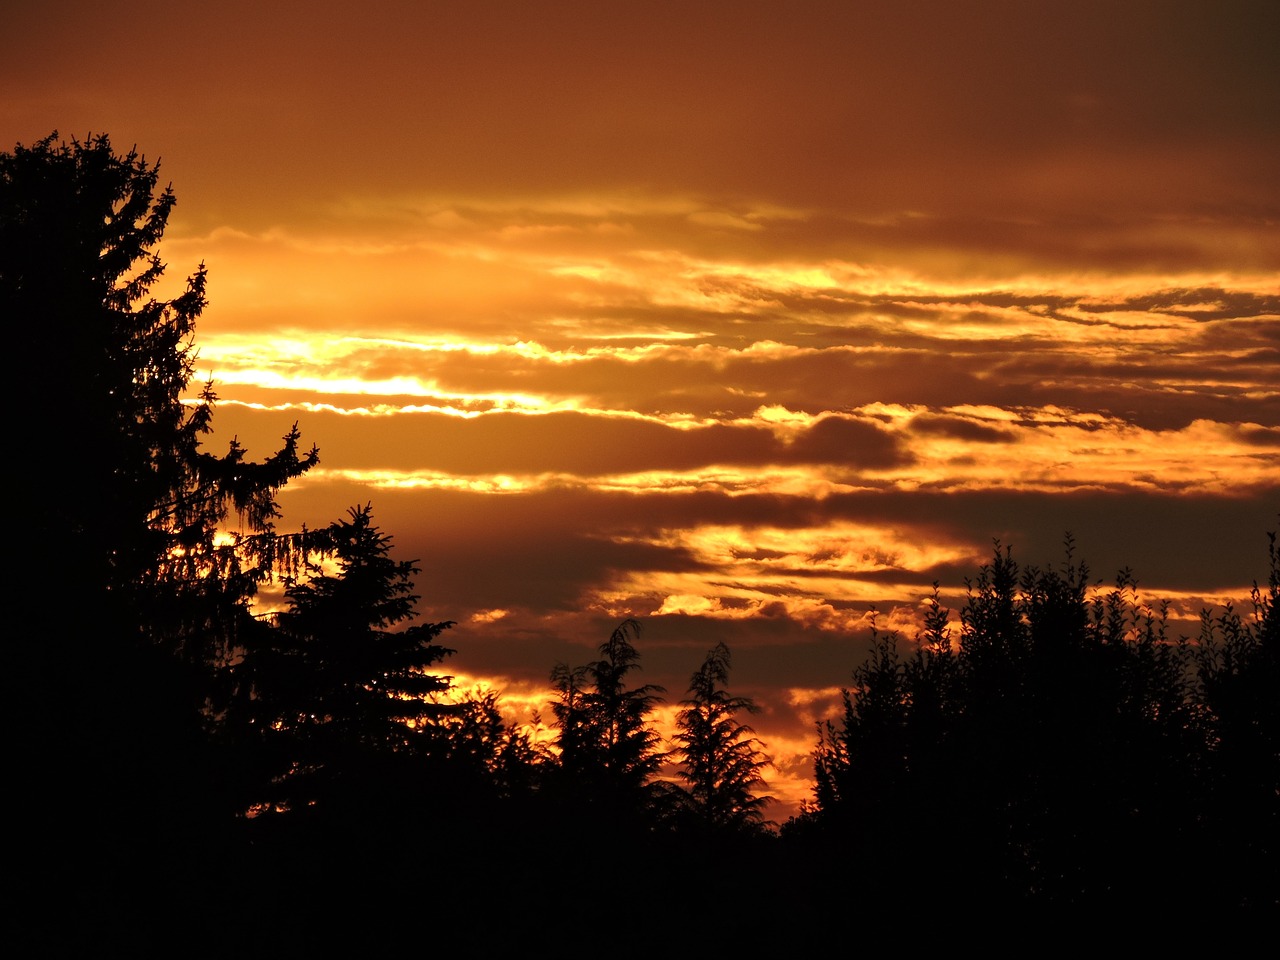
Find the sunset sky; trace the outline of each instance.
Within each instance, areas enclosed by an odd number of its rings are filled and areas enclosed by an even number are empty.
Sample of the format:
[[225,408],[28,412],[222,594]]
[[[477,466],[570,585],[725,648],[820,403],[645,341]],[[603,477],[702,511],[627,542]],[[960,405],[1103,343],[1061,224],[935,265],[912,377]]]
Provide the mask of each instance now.
[[403,559],[419,558],[423,616],[454,621],[450,667],[466,685],[488,678],[526,720],[556,662],[585,663],[623,616],[640,619],[644,681],[664,684],[673,707],[706,651],[721,639],[733,650],[732,687],[765,708],[752,722],[778,763],[770,777],[784,817],[805,794],[814,729],[866,651],[870,608],[907,638],[935,579],[953,611],[996,537],[1024,563],[1059,564],[1068,530],[1098,581],[1130,566],[1144,596],[1188,620],[1266,578],[1266,539],[1280,508],[1280,5],[1258,2],[757,3],[83,2],[9,0],[0,31],[0,147],[100,132],[161,162],[179,200],[161,251],[175,287],[204,260],[211,302],[198,328],[199,374],[216,380],[215,450],[237,435],[257,459],[272,453],[295,419],[323,462],[282,494],[282,529],[322,525],[367,501]]

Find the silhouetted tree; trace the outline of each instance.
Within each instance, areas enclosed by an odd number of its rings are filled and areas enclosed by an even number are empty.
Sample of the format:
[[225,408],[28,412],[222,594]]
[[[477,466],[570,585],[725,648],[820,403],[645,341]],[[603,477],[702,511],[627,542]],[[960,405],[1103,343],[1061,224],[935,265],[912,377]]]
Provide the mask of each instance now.
[[[1122,571],[1113,590],[1089,599],[1087,569],[1071,559],[1059,570],[1019,569],[1008,550],[999,550],[970,584],[955,645],[935,592],[919,642],[904,656],[894,635],[876,637],[870,658],[856,669],[840,722],[826,726],[815,754],[814,805],[788,830],[792,836],[820,836],[863,858],[883,886],[904,887],[923,875],[975,900],[996,896],[1094,904],[1155,900],[1170,877],[1190,881],[1220,845],[1206,805],[1206,788],[1215,780],[1213,750],[1206,753],[1203,708],[1190,685],[1189,647],[1168,637],[1165,616],[1139,603],[1130,574]],[[1249,762],[1255,800],[1275,804],[1274,752],[1269,767],[1256,752]],[[1233,811],[1248,820],[1253,849],[1274,857],[1259,804],[1241,803]],[[1225,648],[1260,650],[1251,629],[1228,617]]]
[[556,743],[559,767],[568,775],[580,776],[599,764],[591,734],[586,667],[572,667],[559,662],[553,669],[550,678],[557,697],[551,704],[554,725],[557,730]]
[[1269,576],[1266,588],[1255,583],[1252,593],[1253,617],[1245,618],[1230,603],[1216,618],[1205,610],[1195,651],[1197,691],[1202,706],[1207,738],[1205,793],[1202,815],[1207,853],[1202,870],[1218,879],[1217,893],[1230,901],[1272,910],[1280,903],[1280,722],[1280,552],[1274,532],[1269,535]]
[[473,693],[452,703],[448,712],[432,719],[425,733],[438,737],[450,760],[483,780],[502,799],[522,798],[537,788],[542,766],[551,759],[545,748],[534,741],[528,730],[510,724],[503,715],[500,695],[492,689]]
[[[210,429],[215,394],[209,386],[188,398],[195,360],[191,334],[205,304],[206,272],[201,264],[173,300],[157,300],[151,295],[165,268],[156,250],[175,202],[171,188],[157,191],[158,167],[133,151],[117,155],[105,135],[61,144],[54,136],[0,155],[0,313],[8,322],[17,398],[26,408],[10,438],[28,466],[11,472],[22,556],[15,590],[45,619],[42,642],[29,645],[22,683],[31,762],[50,778],[41,791],[61,831],[83,822],[93,843],[119,841],[121,858],[147,848],[142,837],[177,828],[175,821],[194,817],[218,791],[202,735],[225,701],[225,672],[253,624],[246,604],[257,582],[282,554],[273,529],[276,490],[317,462],[316,452],[299,454],[297,429],[289,431],[280,452],[262,463],[249,463],[234,440],[224,456],[211,455],[200,446]],[[246,531],[224,542],[215,538],[232,511]]]
[[390,556],[391,538],[377,530],[368,505],[349,510],[349,519],[334,522],[316,540],[324,545],[338,567],[335,573],[313,573],[290,584],[286,592],[289,608],[274,617],[278,632],[273,649],[248,660],[254,675],[258,727],[287,748],[288,768],[279,776],[280,806],[301,807],[339,794],[345,799],[386,789],[385,776],[414,767],[404,761],[447,753],[434,720],[458,708],[435,703],[432,696],[448,689],[452,678],[429,671],[453,651],[434,642],[453,622],[402,625],[416,617],[412,578],[419,570],[412,561],[396,561]]
[[766,784],[761,773],[770,763],[751,727],[740,722],[736,716],[741,712],[755,713],[759,709],[750,698],[730,695],[725,688],[729,678],[730,652],[725,643],[717,643],[691,678],[688,698],[683,700],[676,720],[677,732],[674,738],[681,754],[680,774],[687,783],[696,817],[713,830],[744,831],[758,828],[763,820],[763,808],[773,799],[754,792]]
[[664,689],[655,685],[628,686],[629,674],[639,669],[639,654],[631,641],[640,630],[638,622],[629,619],[622,622],[599,649],[601,658],[580,669],[558,664],[551,676],[559,695],[552,708],[558,730],[557,747],[561,760],[561,773],[581,800],[600,805],[613,814],[630,816],[645,813],[653,798],[653,778],[663,762],[659,734],[652,727],[648,717]]
[[0,283],[6,316],[13,318],[17,351],[42,384],[31,443],[45,469],[31,476],[41,496],[29,500],[46,538],[77,559],[79,578],[100,593],[96,600],[156,641],[199,661],[220,655],[208,647],[227,600],[241,600],[252,591],[253,571],[244,566],[273,550],[269,539],[215,546],[214,534],[232,509],[253,534],[272,531],[276,490],[317,462],[316,452],[299,456],[297,430],[290,430],[280,451],[262,463],[249,463],[234,439],[224,456],[209,455],[200,444],[211,428],[214,394],[207,384],[194,403],[186,402],[195,363],[193,328],[205,305],[206,274],[202,264],[188,279],[184,293],[162,302],[149,295],[166,268],[155,251],[176,200],[170,187],[156,194],[158,167],[133,152],[115,155],[106,136],[60,144],[52,137],[0,157]]
[[628,619],[621,623],[600,648],[601,658],[588,665],[587,670],[592,688],[587,697],[589,735],[608,779],[625,788],[638,788],[644,785],[661,766],[660,737],[650,724],[649,715],[664,691],[660,686],[650,684],[628,687],[628,675],[639,668],[639,654],[631,641],[641,630],[637,621]]

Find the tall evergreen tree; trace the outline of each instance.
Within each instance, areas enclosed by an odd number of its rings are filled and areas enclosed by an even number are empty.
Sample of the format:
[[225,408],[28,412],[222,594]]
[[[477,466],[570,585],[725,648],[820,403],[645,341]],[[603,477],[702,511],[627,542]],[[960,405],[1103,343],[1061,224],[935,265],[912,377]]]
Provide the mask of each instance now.
[[558,665],[551,675],[560,697],[551,705],[559,732],[557,740],[561,773],[580,799],[596,804],[609,813],[630,816],[648,812],[654,778],[665,757],[659,749],[661,738],[648,717],[665,690],[655,684],[629,685],[631,674],[640,668],[640,656],[632,641],[641,629],[637,621],[629,619],[622,622],[599,648],[600,658],[579,669]]
[[24,420],[25,438],[44,469],[29,474],[32,509],[47,544],[76,557],[81,589],[93,590],[99,617],[109,611],[155,642],[170,644],[197,659],[210,655],[207,644],[217,612],[194,597],[197,583],[216,607],[245,598],[258,558],[275,559],[270,537],[218,546],[213,537],[233,510],[251,534],[271,533],[277,489],[318,462],[316,451],[300,455],[296,428],[288,432],[282,449],[262,463],[249,462],[235,440],[221,457],[209,454],[200,445],[211,429],[215,396],[210,385],[190,396],[196,356],[193,341],[195,323],[205,307],[206,272],[202,264],[188,279],[184,293],[162,302],[150,295],[166,269],[156,250],[176,201],[170,186],[157,193],[158,167],[133,151],[117,156],[106,135],[59,144],[52,135],[31,147],[0,155],[0,300],[11,323],[36,414]]
[[640,655],[631,641],[639,635],[640,627],[638,621],[627,619],[613,630],[609,638],[600,648],[601,658],[589,664],[587,670],[593,688],[588,697],[588,728],[598,751],[600,765],[610,783],[625,789],[638,789],[645,785],[661,765],[660,737],[650,724],[649,715],[665,691],[659,685],[647,684],[630,687],[628,674],[640,669]]
[[597,752],[591,738],[590,713],[588,704],[587,667],[572,667],[560,662],[553,669],[550,678],[557,698],[551,703],[554,726],[558,732],[556,738],[559,768],[568,776],[582,777],[598,764]]
[[675,739],[681,753],[680,774],[687,783],[696,816],[704,825],[716,830],[742,831],[757,828],[763,821],[763,809],[772,798],[754,792],[765,784],[762,772],[770,763],[751,727],[738,721],[739,712],[755,713],[759,709],[750,698],[731,695],[726,690],[730,666],[730,651],[724,643],[717,643],[691,678],[688,698],[680,702]]
[[[133,150],[117,155],[105,135],[64,144],[54,136],[0,155],[0,305],[17,363],[10,400],[25,411],[11,437],[27,468],[12,471],[22,558],[14,590],[42,617],[41,637],[26,646],[20,715],[30,728],[21,740],[48,800],[40,806],[65,829],[79,821],[93,844],[120,842],[106,857],[132,855],[147,834],[172,829],[215,794],[212,773],[202,767],[203,729],[226,700],[218,685],[253,626],[246,602],[282,550],[272,526],[277,489],[315,464],[317,452],[300,453],[296,429],[289,431],[279,452],[262,463],[250,463],[234,440],[224,455],[211,455],[201,446],[211,427],[214,395],[210,386],[192,396],[194,326],[205,305],[206,273],[201,264],[174,299],[158,300],[152,295],[165,269],[157,250],[176,200],[170,187],[158,190],[158,167]],[[245,533],[226,542],[216,537],[233,511]]]
[[254,674],[256,726],[284,748],[288,768],[278,779],[277,807],[300,807],[330,798],[383,792],[386,776],[395,777],[434,752],[443,755],[447,752],[435,735],[444,735],[433,722],[453,708],[437,703],[432,696],[450,689],[451,678],[431,670],[452,651],[434,642],[453,622],[404,625],[417,616],[412,581],[418,566],[390,557],[391,538],[377,530],[369,505],[349,510],[349,519],[336,521],[316,538],[337,565],[336,573],[321,572],[296,580],[286,590],[289,608],[275,616],[278,632],[272,648],[248,659],[247,669]]

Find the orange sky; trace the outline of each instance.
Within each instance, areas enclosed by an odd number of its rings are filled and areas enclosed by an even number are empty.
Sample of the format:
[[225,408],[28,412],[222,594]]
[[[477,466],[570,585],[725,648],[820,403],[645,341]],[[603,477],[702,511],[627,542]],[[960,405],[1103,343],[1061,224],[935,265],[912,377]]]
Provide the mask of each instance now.
[[1280,90],[1273,47],[1280,21],[1275,3],[901,3],[510,3],[7,3],[0,38],[0,142],[103,132],[162,161],[180,199],[162,250],[175,283],[204,259],[211,303],[198,332],[202,369],[218,381],[218,441],[235,434],[261,457],[297,419],[323,466],[284,494],[285,525],[326,523],[367,500],[405,557],[419,557],[425,615],[456,620],[454,669],[536,702],[554,662],[584,662],[621,616],[640,616],[645,675],[677,700],[705,651],[721,639],[734,651],[733,686],[767,708],[754,724],[779,761],[775,791],[792,802],[803,793],[812,728],[865,649],[868,608],[909,635],[920,599],[938,579],[953,603],[997,536],[1026,562],[1056,563],[1065,530],[1101,579],[1129,565],[1149,595],[1170,597],[1178,615],[1235,596],[1264,574],[1265,530],[1275,528],[1280,495]]

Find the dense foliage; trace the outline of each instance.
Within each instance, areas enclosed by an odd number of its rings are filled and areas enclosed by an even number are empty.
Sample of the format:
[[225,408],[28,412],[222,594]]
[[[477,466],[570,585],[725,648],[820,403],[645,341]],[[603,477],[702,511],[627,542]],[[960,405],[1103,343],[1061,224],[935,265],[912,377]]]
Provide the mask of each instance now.
[[1274,904],[1277,796],[1277,561],[1273,536],[1270,587],[1255,591],[1252,620],[1229,608],[1193,643],[1169,638],[1164,613],[1139,604],[1130,576],[1122,572],[1111,592],[1090,597],[1087,569],[1069,557],[1062,570],[1022,568],[1001,549],[970,584],[956,636],[935,595],[921,637],[904,653],[897,636],[879,636],[870,659],[856,669],[840,721],[824,726],[815,755],[815,801],[790,828],[798,835],[818,836],[880,864],[883,882],[905,886],[927,874],[957,897],[1098,905],[1153,901],[1164,896],[1171,882],[1208,884],[1205,900],[1222,904]]
[[[158,168],[134,152],[116,155],[105,136],[68,144],[52,138],[0,155],[0,312],[10,324],[22,401],[38,404],[38,415],[18,418],[16,439],[28,468],[12,472],[23,561],[16,566],[16,594],[43,616],[45,636],[25,646],[20,715],[31,727],[22,741],[49,797],[43,811],[65,826],[65,843],[104,847],[103,856],[131,857],[146,846],[142,838],[203,823],[220,794],[208,734],[229,696],[226,671],[254,630],[248,604],[262,578],[291,551],[274,532],[276,489],[316,464],[317,452],[300,453],[297,430],[288,430],[281,450],[261,463],[249,463],[235,442],[220,456],[204,450],[215,397],[207,385],[194,404],[185,402],[194,368],[193,330],[205,304],[206,271],[199,266],[176,298],[160,301],[151,295],[165,268],[155,251],[175,202],[171,189],[157,191]],[[240,532],[233,535],[224,522],[234,513]]]
[[677,730],[674,740],[681,755],[680,775],[688,787],[690,798],[688,806],[701,826],[715,830],[746,831],[759,827],[764,817],[763,809],[772,798],[754,792],[765,785],[763,771],[769,764],[751,727],[738,721],[739,712],[755,713],[759,709],[750,698],[731,695],[727,689],[731,657],[728,647],[720,642],[712,649],[690,680],[689,697],[682,702],[676,721]]
[[369,506],[352,508],[347,519],[334,522],[312,543],[323,546],[337,567],[333,574],[317,570],[290,582],[285,593],[289,608],[276,614],[262,645],[249,651],[241,668],[251,675],[252,698],[247,705],[254,726],[277,757],[278,769],[266,794],[257,801],[281,812],[332,802],[334,797],[369,790],[371,782],[409,761],[442,752],[433,734],[436,720],[449,708],[433,701],[432,695],[450,689],[449,678],[429,671],[451,651],[434,642],[450,622],[403,626],[416,617],[412,580],[416,566],[390,558],[391,538],[377,530]]

